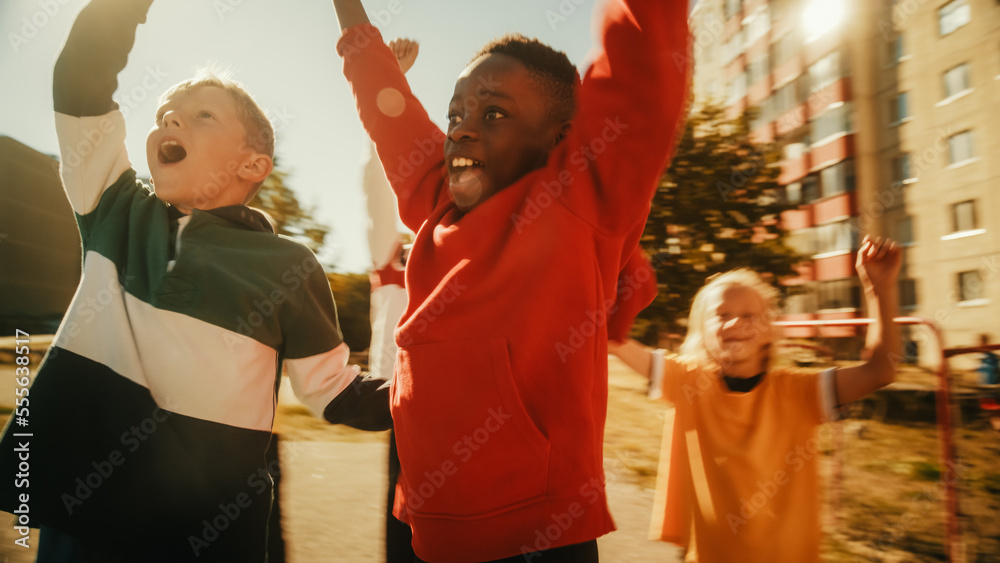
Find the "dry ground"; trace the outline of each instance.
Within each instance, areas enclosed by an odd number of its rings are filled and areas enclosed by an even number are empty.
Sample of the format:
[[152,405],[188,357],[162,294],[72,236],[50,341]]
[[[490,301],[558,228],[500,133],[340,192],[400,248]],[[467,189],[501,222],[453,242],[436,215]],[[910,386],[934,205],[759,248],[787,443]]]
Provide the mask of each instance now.
[[[939,461],[937,431],[933,421],[897,420],[884,404],[905,393],[897,391],[882,395],[854,411],[854,417],[838,424],[843,446],[834,449],[836,429],[824,433],[823,468],[828,490],[823,561],[943,561],[943,495],[938,484],[946,471]],[[277,424],[282,436],[284,529],[291,563],[381,561],[386,444],[385,433],[364,433],[328,425],[308,415],[301,407],[283,405]],[[619,530],[600,540],[602,560],[609,562],[676,562],[679,556],[673,547],[645,540],[665,407],[644,398],[644,381],[612,359],[605,450],[610,500]],[[955,437],[960,459],[959,473],[961,525],[969,562],[1000,561],[1000,434],[991,428],[985,416],[966,412]],[[0,562],[32,562],[33,551],[15,547],[10,515],[0,514]],[[926,388],[934,383],[929,374],[913,371],[902,376],[901,388]],[[830,476],[837,463],[843,464],[840,486]],[[12,380],[10,366],[0,366],[0,382]],[[0,383],[0,406],[8,387]]]

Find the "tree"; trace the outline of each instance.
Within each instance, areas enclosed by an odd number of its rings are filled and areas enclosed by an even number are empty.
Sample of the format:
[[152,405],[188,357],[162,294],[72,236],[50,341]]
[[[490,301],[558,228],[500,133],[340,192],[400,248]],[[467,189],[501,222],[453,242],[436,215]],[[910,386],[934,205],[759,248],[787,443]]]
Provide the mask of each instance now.
[[796,274],[792,267],[800,258],[784,244],[785,234],[779,223],[780,212],[794,207],[785,203],[778,182],[780,154],[776,146],[752,142],[749,133],[753,112],[748,112],[735,119],[727,119],[722,108],[706,106],[689,115],[672,162],[661,178],[641,242],[657,271],[659,293],[653,303],[639,316],[634,333],[646,333],[644,340],[655,340],[657,335],[683,333],[692,298],[710,275],[740,267],[748,267],[775,279]]
[[371,340],[370,311],[370,294],[371,288],[368,274],[345,274],[331,273],[327,275],[336,303],[339,321],[345,342],[353,352],[358,352],[368,349]]
[[275,168],[248,205],[267,212],[276,223],[276,233],[292,237],[308,246],[316,253],[323,244],[326,236],[330,229],[312,218],[312,210],[303,208],[294,193],[286,184],[288,173],[279,169],[277,159],[275,159]]

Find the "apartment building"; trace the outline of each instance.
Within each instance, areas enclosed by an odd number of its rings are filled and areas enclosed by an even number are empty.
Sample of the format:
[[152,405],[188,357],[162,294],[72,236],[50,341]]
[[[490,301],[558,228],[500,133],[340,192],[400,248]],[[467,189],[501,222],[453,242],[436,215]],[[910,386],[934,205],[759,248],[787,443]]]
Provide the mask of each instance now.
[[[782,216],[792,245],[811,259],[802,264],[799,277],[785,281],[787,320],[856,318],[866,316],[853,265],[860,238],[867,233],[895,238],[906,246],[900,289],[901,313],[934,320],[943,328],[946,347],[973,345],[982,332],[1000,341],[1000,221],[1000,111],[995,107],[1000,101],[1000,1],[984,0],[700,0],[691,15],[695,46],[694,90],[697,103],[714,99],[734,115],[753,105],[760,111],[753,130],[759,141],[779,143],[784,155],[780,180],[788,200],[799,207]],[[819,331],[837,351],[849,356],[861,346],[852,328],[829,328]],[[924,329],[908,329],[908,350],[930,364],[937,349]],[[813,336],[817,330],[791,330],[792,336]]]

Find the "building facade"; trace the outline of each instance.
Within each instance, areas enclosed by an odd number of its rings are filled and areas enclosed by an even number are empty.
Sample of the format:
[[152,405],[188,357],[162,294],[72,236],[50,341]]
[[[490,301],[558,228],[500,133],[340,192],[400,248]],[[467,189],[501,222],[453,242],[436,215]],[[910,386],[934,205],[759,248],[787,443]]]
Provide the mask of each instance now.
[[[906,246],[899,289],[901,314],[930,318],[942,327],[946,347],[975,345],[981,333],[1000,341],[1000,188],[1000,37],[1000,1],[982,0],[700,0],[692,13],[695,104],[713,100],[734,116],[754,105],[759,111],[753,131],[759,141],[779,143],[784,155],[780,180],[788,200],[799,207],[782,215],[791,245],[810,259],[802,264],[799,277],[786,281],[786,320],[855,318],[866,316],[853,264],[863,234],[892,237]],[[907,329],[909,352],[930,364],[938,349],[923,328]],[[851,354],[861,345],[851,328],[820,331],[839,352]],[[790,330],[790,336],[813,336],[813,330]]]

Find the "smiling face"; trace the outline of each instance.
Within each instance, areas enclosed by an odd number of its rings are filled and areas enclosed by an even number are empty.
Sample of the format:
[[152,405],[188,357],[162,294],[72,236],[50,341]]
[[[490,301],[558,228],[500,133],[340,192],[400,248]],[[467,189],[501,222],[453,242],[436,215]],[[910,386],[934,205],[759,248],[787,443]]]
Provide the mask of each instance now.
[[157,196],[187,214],[193,209],[211,209],[224,206],[242,204],[255,183],[263,180],[271,170],[271,157],[257,153],[248,143],[246,130],[239,118],[233,96],[224,89],[213,86],[200,86],[177,92],[158,108],[155,123],[147,138],[147,160]]
[[709,354],[721,367],[727,376],[750,377],[763,371],[768,355],[768,347],[774,338],[765,299],[754,289],[741,285],[728,285],[720,287],[707,297],[705,322],[703,330],[705,346]]
[[512,184],[529,172],[544,166],[550,152],[569,125],[552,118],[543,92],[526,66],[516,58],[499,54],[490,54],[477,59],[462,74],[456,83],[454,96],[448,110],[449,126],[444,148],[445,159],[450,181],[449,188],[458,207],[464,211],[469,211],[502,189]]

